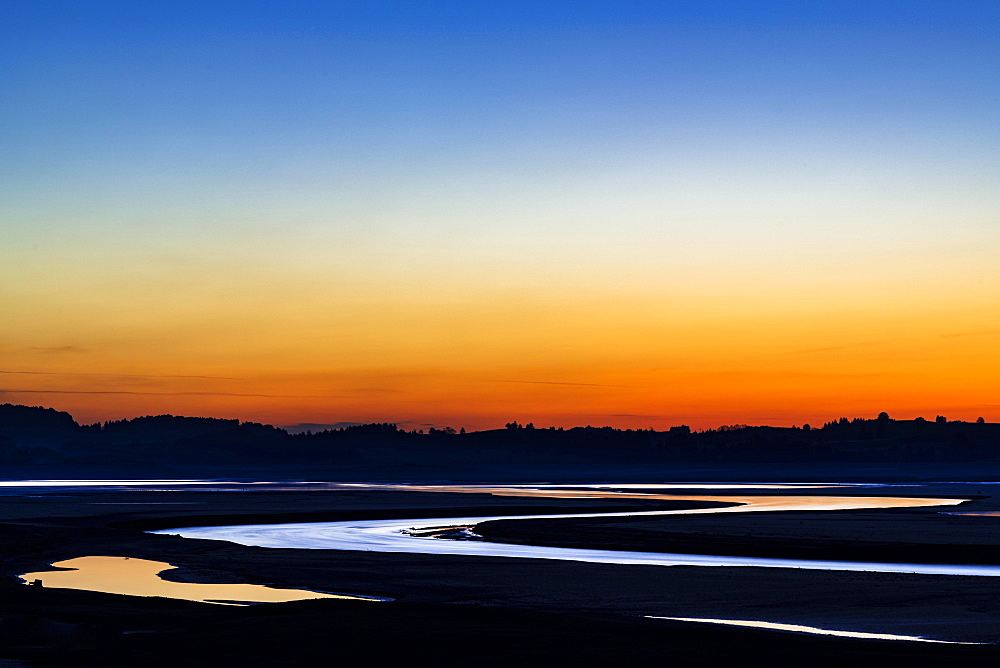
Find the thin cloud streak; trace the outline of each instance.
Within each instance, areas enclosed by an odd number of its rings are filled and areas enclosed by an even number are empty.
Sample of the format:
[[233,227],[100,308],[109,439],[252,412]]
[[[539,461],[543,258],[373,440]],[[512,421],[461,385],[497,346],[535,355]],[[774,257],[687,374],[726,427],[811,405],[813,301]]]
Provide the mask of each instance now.
[[679,376],[713,378],[783,379],[836,378],[868,378],[889,377],[899,375],[893,372],[835,372],[813,371],[767,370],[763,369],[753,370],[732,370],[693,371],[678,373]]
[[326,399],[345,398],[329,395],[286,395],[216,392],[199,392],[195,391],[181,392],[153,392],[131,391],[95,390],[57,390],[35,389],[20,389],[0,388],[0,394],[76,394],[99,395],[138,395],[161,396],[222,396],[245,397],[282,398],[311,398]]
[[222,380],[240,380],[239,378],[231,377],[223,377],[203,375],[177,375],[165,374],[161,375],[143,374],[123,374],[101,373],[75,372],[24,371],[6,370],[0,370],[0,374],[43,375],[55,375],[109,377],[124,378],[149,378],[153,379],[160,378],[201,379]]
[[883,340],[855,343],[833,346],[823,347],[792,351],[788,354],[807,354],[857,348],[868,347],[893,343],[900,341],[904,339],[889,339]]
[[653,415],[641,414],[616,413],[614,414],[609,414],[605,417],[615,417],[638,418],[651,419],[670,420],[685,419],[690,416]]
[[1000,330],[983,330],[979,331],[975,331],[952,333],[940,335],[940,338],[955,338],[975,336],[979,336],[1000,335]]
[[552,385],[569,386],[592,387],[602,387],[625,388],[630,387],[625,385],[600,384],[594,383],[580,383],[566,382],[544,381],[512,380],[494,380],[490,379],[482,382],[506,383],[521,384],[533,384]]

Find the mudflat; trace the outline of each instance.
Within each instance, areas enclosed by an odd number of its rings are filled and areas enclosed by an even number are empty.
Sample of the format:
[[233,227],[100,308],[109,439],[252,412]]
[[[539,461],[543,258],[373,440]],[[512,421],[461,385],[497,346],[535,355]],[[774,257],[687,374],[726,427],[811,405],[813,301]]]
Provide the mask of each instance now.
[[[670,659],[683,665],[869,665],[900,659],[915,665],[945,660],[990,661],[999,656],[995,645],[953,645],[845,639],[647,619],[651,616],[775,621],[838,629],[914,635],[953,641],[992,643],[1000,639],[1000,578],[835,572],[755,568],[625,566],[551,560],[264,548],[146,533],[142,530],[175,526],[396,517],[420,517],[669,508],[669,502],[644,503],[623,499],[548,499],[380,490],[336,491],[69,491],[0,495],[0,544],[4,556],[0,618],[1,658],[47,665],[306,665],[317,661],[382,659],[416,665],[508,665],[511,661],[555,665],[589,665]],[[972,548],[992,548],[1000,535],[1000,518],[942,515],[937,508],[903,510],[670,516],[640,520],[613,518],[515,521],[482,525],[479,532],[500,539],[551,541],[572,540],[588,547],[679,550],[676,536],[684,536],[686,551],[710,553],[723,542],[742,548],[757,540],[777,555],[800,536],[803,545],[825,541],[849,559],[875,537],[898,551],[946,544],[960,564]],[[17,582],[16,574],[45,569],[51,562],[89,555],[126,556],[169,562],[177,567],[161,577],[186,582],[247,583],[392,597],[392,603],[317,600],[233,608],[185,601],[30,587]],[[880,492],[904,495],[959,496],[970,488],[928,485]],[[988,486],[969,503],[946,512],[996,507]]]

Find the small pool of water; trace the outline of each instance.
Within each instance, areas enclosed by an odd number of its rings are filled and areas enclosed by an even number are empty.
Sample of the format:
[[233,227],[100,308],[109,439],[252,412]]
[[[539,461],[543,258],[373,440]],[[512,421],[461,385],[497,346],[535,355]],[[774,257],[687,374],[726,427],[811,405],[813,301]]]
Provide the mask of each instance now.
[[53,567],[61,570],[26,573],[18,576],[29,584],[40,583],[42,587],[75,589],[125,595],[162,597],[231,605],[242,605],[328,598],[374,601],[392,600],[386,598],[317,592],[298,589],[283,589],[253,584],[212,584],[175,582],[162,579],[159,574],[177,567],[168,563],[135,558],[112,556],[88,556],[52,563]]

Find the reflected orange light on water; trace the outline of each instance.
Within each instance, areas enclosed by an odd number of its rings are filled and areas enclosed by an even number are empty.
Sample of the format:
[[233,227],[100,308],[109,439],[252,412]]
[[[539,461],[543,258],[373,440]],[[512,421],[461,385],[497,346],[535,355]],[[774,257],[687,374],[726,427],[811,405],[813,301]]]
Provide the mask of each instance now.
[[53,567],[72,570],[32,572],[18,576],[29,583],[40,581],[43,587],[76,589],[115,594],[172,598],[202,602],[241,605],[252,603],[272,603],[327,598],[379,601],[379,598],[324,593],[292,589],[282,589],[252,584],[211,584],[174,582],[162,579],[159,574],[176,567],[168,563],[135,558],[111,556],[88,556],[52,563]]
[[718,502],[734,504],[726,507],[691,509],[669,511],[669,514],[700,514],[733,512],[842,510],[904,508],[957,505],[968,499],[914,497],[785,495],[781,496],[763,495],[690,495],[619,492],[601,489],[574,490],[570,489],[471,486],[463,485],[370,485],[375,487],[412,491],[478,493],[506,496],[575,499],[621,499]]

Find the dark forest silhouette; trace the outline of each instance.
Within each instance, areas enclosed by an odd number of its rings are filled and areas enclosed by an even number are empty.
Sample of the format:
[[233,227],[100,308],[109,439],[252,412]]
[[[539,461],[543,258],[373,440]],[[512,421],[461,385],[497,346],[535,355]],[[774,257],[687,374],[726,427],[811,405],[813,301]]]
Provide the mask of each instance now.
[[186,472],[214,472],[249,468],[304,471],[320,470],[371,475],[383,472],[439,473],[477,476],[478,472],[543,471],[642,469],[659,472],[681,465],[727,466],[848,463],[898,465],[950,462],[980,463],[988,469],[1000,469],[1000,423],[949,421],[941,415],[934,419],[894,420],[886,412],[873,419],[843,417],[820,426],[784,427],[731,425],[700,431],[677,425],[664,431],[604,427],[544,428],[512,421],[502,429],[468,432],[447,427],[405,430],[392,423],[373,423],[294,435],[271,425],[227,419],[158,415],[81,426],[67,413],[48,408],[0,404],[0,478],[36,473],[50,476],[62,471],[150,471],[175,467]]

